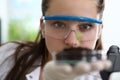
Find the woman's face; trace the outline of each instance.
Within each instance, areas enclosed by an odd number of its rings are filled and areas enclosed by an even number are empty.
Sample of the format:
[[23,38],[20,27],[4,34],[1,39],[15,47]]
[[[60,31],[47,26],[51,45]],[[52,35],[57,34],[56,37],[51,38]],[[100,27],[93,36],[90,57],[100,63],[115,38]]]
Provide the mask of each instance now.
[[[97,12],[97,4],[96,0],[63,0],[65,1],[61,0],[51,0],[49,4],[48,10],[47,10],[45,15],[48,16],[60,15],[69,16],[80,16],[92,18],[97,19],[99,19],[99,16]],[[64,49],[64,48],[75,47],[83,47],[93,49],[95,48],[96,42],[99,37],[101,30],[102,26],[100,25],[96,25],[98,26],[94,26],[91,30],[91,31],[90,35],[89,33],[84,35],[85,36],[82,36],[81,40],[78,40],[76,37],[76,32],[72,31],[69,34],[65,39],[59,39],[52,37],[48,35],[46,35],[47,31],[47,29],[44,31],[43,31],[43,35],[45,39],[47,47],[49,52],[52,53],[54,51],[60,51]],[[79,24],[78,22],[74,21],[66,21],[62,23],[68,24],[68,25],[71,29],[75,29],[75,30],[77,29],[73,26],[78,26]],[[61,24],[57,24],[57,26],[61,26]],[[43,26],[45,27],[48,28],[48,25]],[[59,34],[61,34],[63,32],[61,31]],[[58,35],[58,34],[54,34],[57,35]],[[56,25],[55,23],[54,25]],[[43,30],[45,29],[41,29]]]

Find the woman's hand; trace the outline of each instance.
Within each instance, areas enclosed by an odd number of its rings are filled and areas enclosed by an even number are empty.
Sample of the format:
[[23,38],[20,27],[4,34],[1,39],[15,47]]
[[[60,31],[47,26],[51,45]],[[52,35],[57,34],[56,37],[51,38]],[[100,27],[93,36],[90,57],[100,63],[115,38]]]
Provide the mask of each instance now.
[[72,80],[76,77],[82,75],[83,75],[90,72],[100,71],[106,69],[107,69],[111,66],[111,62],[108,60],[104,60],[102,61],[98,61],[90,63],[84,62],[80,62],[73,66],[72,66],[68,64],[57,64],[53,61],[48,62],[45,66],[43,70],[43,80]]

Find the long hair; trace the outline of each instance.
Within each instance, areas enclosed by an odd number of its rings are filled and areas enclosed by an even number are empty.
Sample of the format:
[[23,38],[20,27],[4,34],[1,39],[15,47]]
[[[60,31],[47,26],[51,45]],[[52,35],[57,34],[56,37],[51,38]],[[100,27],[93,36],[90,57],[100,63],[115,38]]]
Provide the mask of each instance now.
[[[5,80],[25,80],[25,76],[29,71],[31,68],[31,67],[35,67],[39,66],[43,67],[47,61],[48,58],[47,55],[48,57],[47,53],[48,53],[45,43],[45,39],[41,37],[40,39],[40,33],[39,33],[36,41],[34,42],[27,42],[29,41],[25,42],[15,42],[13,43],[19,44],[19,45],[16,50],[15,53],[15,64],[14,66],[8,74]],[[34,64],[37,60],[41,61],[37,64],[39,65],[34,65]],[[38,41],[39,40],[41,41]]]
[[[45,64],[49,61],[49,56],[47,48],[45,43],[45,39],[40,35],[40,32],[39,32],[37,37],[35,41],[36,42],[27,42],[29,41],[23,42],[15,42],[16,44],[20,44],[19,45],[16,50],[15,53],[15,64],[6,77],[6,79],[4,80],[25,80],[25,76],[28,72],[29,74],[29,72],[34,65],[37,60],[40,60],[41,64],[40,62],[37,66],[41,66],[41,68],[43,68]],[[44,17],[45,13],[49,7],[49,4],[50,0],[42,0],[42,13]],[[100,13],[102,18],[102,15],[104,8],[104,0],[97,0],[98,2],[97,9],[98,7],[98,13]],[[102,49],[102,44],[101,37],[100,37],[97,42],[95,47],[96,51],[98,49]]]

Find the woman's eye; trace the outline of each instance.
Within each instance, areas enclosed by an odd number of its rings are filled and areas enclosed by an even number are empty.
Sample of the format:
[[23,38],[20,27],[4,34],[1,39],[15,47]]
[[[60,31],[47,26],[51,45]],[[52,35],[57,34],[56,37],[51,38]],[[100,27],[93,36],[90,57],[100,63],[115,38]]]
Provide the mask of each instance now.
[[92,24],[83,24],[79,26],[79,30],[83,32],[86,31],[90,30],[93,26]]
[[62,22],[54,22],[52,25],[55,27],[65,27],[65,24]]

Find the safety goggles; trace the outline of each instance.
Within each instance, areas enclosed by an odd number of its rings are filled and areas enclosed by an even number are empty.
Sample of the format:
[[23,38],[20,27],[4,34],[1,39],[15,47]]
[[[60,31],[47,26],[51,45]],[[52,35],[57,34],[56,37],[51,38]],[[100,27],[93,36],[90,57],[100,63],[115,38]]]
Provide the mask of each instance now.
[[93,34],[93,31],[94,33],[97,27],[95,26],[102,24],[102,21],[100,20],[98,20],[91,18],[79,16],[68,16],[58,15],[56,16],[45,16],[44,15],[43,20],[45,20],[45,34],[51,37],[58,39],[63,39],[67,38],[67,37],[71,32],[75,32],[77,38],[79,39],[84,36],[90,36],[88,35]]

